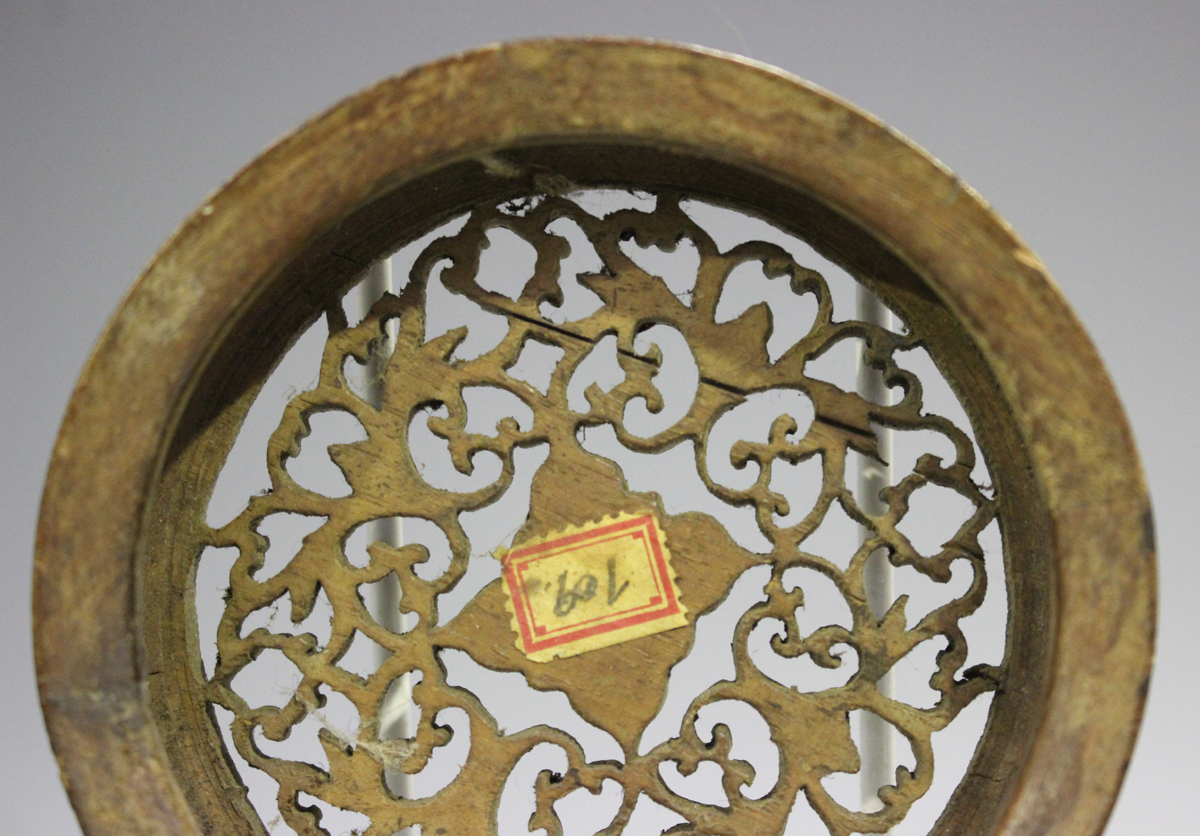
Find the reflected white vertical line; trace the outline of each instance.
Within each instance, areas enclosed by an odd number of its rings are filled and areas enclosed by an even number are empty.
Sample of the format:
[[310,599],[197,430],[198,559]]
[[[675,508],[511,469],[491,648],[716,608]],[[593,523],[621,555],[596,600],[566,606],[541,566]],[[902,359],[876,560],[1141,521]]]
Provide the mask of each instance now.
[[[866,812],[874,812],[883,806],[877,795],[879,788],[895,782],[894,732],[891,725],[873,713],[863,710],[860,714],[861,765],[860,778],[862,809]],[[888,510],[879,493],[892,483],[892,429],[876,427],[879,461],[860,455],[856,499],[866,515],[877,516]],[[893,568],[887,558],[886,551],[881,549],[870,555],[864,570],[864,583],[869,607],[876,619],[881,618],[893,603]],[[891,396],[881,371],[870,367],[863,360],[863,345],[860,341],[856,372],[858,394],[869,402],[890,406]],[[891,330],[892,314],[870,291],[860,285],[857,289],[857,318],[861,321]],[[892,670],[877,681],[877,687],[882,697],[891,698],[894,690]],[[874,533],[860,526],[860,544]]]
[[[411,681],[409,673],[403,673],[396,687],[389,689],[379,716],[379,734],[381,739],[399,739],[413,737],[412,720]],[[401,590],[395,575],[389,575],[384,582],[370,585],[374,600],[368,602],[368,608],[384,628],[395,633],[400,633],[404,625],[399,606]],[[389,323],[387,330],[386,344],[377,346],[371,353],[368,365],[367,397],[375,408],[381,408],[384,394],[384,373],[395,342],[395,323]],[[390,259],[385,258],[371,267],[360,285],[361,316],[366,316],[375,302],[393,289]],[[403,533],[400,521],[393,517],[370,522],[369,542],[380,542],[398,548],[403,542]],[[400,797],[411,797],[411,778],[405,772],[389,772],[385,776],[388,787]],[[380,646],[377,661],[378,665],[385,664],[391,653]]]

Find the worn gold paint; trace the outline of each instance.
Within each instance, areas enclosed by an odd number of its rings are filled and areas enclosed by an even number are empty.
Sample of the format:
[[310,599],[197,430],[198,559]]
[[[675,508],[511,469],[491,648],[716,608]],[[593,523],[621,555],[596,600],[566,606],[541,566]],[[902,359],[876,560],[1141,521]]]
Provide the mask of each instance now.
[[[555,741],[570,754],[571,777],[540,777],[533,826],[559,832],[552,802],[579,785],[594,791],[608,777],[680,810],[700,833],[777,833],[800,787],[834,834],[884,831],[929,784],[928,737],[976,693],[1000,684],[977,755],[933,833],[990,836],[1095,836],[1103,827],[1137,731],[1150,664],[1154,617],[1153,525],[1128,426],[1093,347],[1038,261],[989,209],[939,164],[874,120],[814,88],[763,66],[686,48],[615,41],[541,41],[459,55],[373,87],[314,120],[243,171],[182,227],[146,271],[103,335],[78,385],[53,456],[38,533],[35,602],[39,688],[70,797],[89,833],[264,833],[208,717],[213,702],[233,709],[238,751],[281,780],[281,811],[299,832],[316,832],[315,814],[295,805],[300,790],[372,816],[372,835],[418,820],[432,833],[487,834],[505,769],[538,741]],[[703,696],[744,699],[761,710],[781,750],[780,789],[753,803],[738,793],[751,777],[723,731],[701,741],[686,719],[678,737],[642,758],[636,744],[659,701],[645,699],[642,682],[662,680],[691,644],[690,626],[539,664],[517,650],[500,585],[487,588],[449,624],[436,621],[436,595],[454,583],[470,552],[457,536],[451,573],[424,586],[411,579],[421,549],[377,547],[365,570],[338,563],[337,526],[417,507],[455,536],[457,512],[492,500],[508,486],[513,446],[544,441],[552,451],[537,477],[522,541],[607,515],[654,513],[662,522],[689,615],[710,611],[745,568],[772,565],[767,608],[783,621],[793,603],[777,576],[805,555],[802,529],[774,530],[769,482],[726,500],[752,503],[775,551],[768,557],[745,552],[703,515],[666,515],[655,497],[628,491],[618,471],[573,442],[580,420],[620,426],[623,402],[654,395],[652,359],[622,356],[627,382],[591,398],[588,415],[572,415],[550,396],[521,391],[543,416],[531,431],[501,426],[493,437],[466,434],[459,390],[466,380],[513,388],[502,361],[527,337],[572,344],[538,326],[535,298],[554,291],[543,269],[520,300],[490,298],[473,283],[471,233],[454,242],[454,290],[515,323],[499,354],[466,367],[449,361],[455,338],[424,343],[420,289],[385,299],[360,327],[337,323],[337,299],[366,266],[458,212],[472,211],[478,228],[504,223],[554,249],[537,216],[507,221],[494,208],[511,199],[545,194],[542,212],[575,212],[562,195],[575,185],[645,188],[661,195],[651,217],[577,218],[630,296],[612,295],[558,375],[564,379],[599,334],[614,332],[629,353],[638,322],[666,320],[684,332],[707,380],[674,436],[621,442],[651,452],[688,437],[701,446],[712,420],[746,392],[793,385],[811,396],[819,419],[798,440],[780,423],[770,441],[741,451],[767,468],[777,458],[821,456],[827,475],[820,502],[854,507],[840,480],[846,446],[871,452],[871,425],[920,426],[920,394],[883,411],[804,377],[802,362],[846,328],[865,339],[886,374],[902,338],[822,317],[812,339],[774,365],[762,362],[763,321],[714,323],[704,288],[742,256],[821,299],[820,278],[757,244],[738,254],[707,251],[695,298],[686,306],[622,261],[615,241],[628,225],[641,242],[705,238],[676,210],[672,195],[698,195],[757,213],[800,235],[879,294],[922,339],[965,405],[996,484],[995,500],[971,490],[968,447],[951,463],[927,462],[915,476],[973,494],[978,525],[996,513],[1004,530],[1010,614],[1008,654],[1001,668],[955,679],[957,646],[938,670],[943,702],[924,714],[874,697],[870,677],[902,655],[915,630],[944,635],[973,605],[971,595],[912,631],[894,614],[877,621],[857,611],[850,636],[789,637],[781,645],[820,658],[835,637],[854,643],[869,662],[853,684],[835,695],[800,695],[740,664],[736,679]],[[212,486],[259,385],[293,339],[323,312],[333,332],[318,388],[297,398],[270,447],[274,490],[216,533],[203,523]],[[475,697],[439,679],[435,648],[461,648],[489,668],[521,671],[535,688],[564,690],[581,716],[613,734],[627,755],[625,765],[587,764],[569,736],[542,728],[505,736]],[[415,771],[446,732],[423,723],[411,744],[380,748],[369,721],[389,678],[420,666],[427,675],[417,696],[429,711],[460,705],[472,715],[472,753],[454,784],[422,803],[394,798],[380,782],[385,766]],[[842,810],[820,787],[823,775],[859,766],[844,717],[851,707],[869,707],[912,734],[918,762],[871,816]],[[430,493],[405,465],[405,410],[420,396],[454,407],[438,428],[461,464],[485,448],[507,460],[502,482],[464,499]],[[354,412],[368,429],[369,444],[338,454],[356,493],[342,508],[289,484],[283,464],[305,432],[306,415],[331,405]],[[335,671],[339,642],[366,624],[356,586],[393,570],[405,584],[405,606],[430,618],[402,637],[375,632],[394,659],[367,682]],[[365,721],[357,742],[323,736],[330,772],[255,754],[252,728],[280,737],[320,701],[319,684],[351,696]],[[201,670],[190,592],[202,548],[231,542],[243,553],[221,635],[221,669],[208,681]],[[385,409],[370,414],[338,382],[345,353],[364,356],[387,315],[400,318],[404,337]],[[310,608],[319,578],[342,616],[329,647],[317,649],[303,636],[238,635],[243,615],[287,592],[296,616]],[[254,524],[271,507],[330,515],[332,523],[278,579],[253,578],[262,545]],[[307,679],[282,711],[247,706],[228,685],[265,641],[288,653]],[[858,517],[895,556],[938,576],[953,561],[976,565],[969,529],[937,557],[908,553],[895,526],[909,490],[900,486],[882,518]],[[656,770],[666,760],[688,773],[706,758],[721,763],[731,807],[711,808],[668,795]],[[639,665],[637,681],[603,672],[616,658]],[[861,611],[854,565],[840,580]]]

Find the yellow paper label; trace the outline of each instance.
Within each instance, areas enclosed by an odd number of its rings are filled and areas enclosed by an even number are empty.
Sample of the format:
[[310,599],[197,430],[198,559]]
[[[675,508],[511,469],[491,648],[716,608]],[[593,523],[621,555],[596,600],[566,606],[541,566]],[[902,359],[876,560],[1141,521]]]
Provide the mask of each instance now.
[[686,613],[676,585],[665,540],[653,514],[623,514],[579,527],[572,527],[497,554],[503,564],[503,576],[518,647],[533,661],[545,662],[555,657],[567,657],[687,625]]

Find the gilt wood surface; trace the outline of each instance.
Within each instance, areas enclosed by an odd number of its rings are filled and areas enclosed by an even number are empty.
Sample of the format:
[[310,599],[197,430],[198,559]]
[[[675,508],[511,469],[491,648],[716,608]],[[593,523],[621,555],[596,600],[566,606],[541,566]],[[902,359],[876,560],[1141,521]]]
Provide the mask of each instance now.
[[[688,627],[534,668],[511,642],[475,639],[509,632],[508,615],[493,589],[444,626],[432,619],[435,589],[411,579],[420,549],[378,550],[365,571],[321,563],[258,585],[248,571],[261,551],[251,524],[267,507],[304,506],[343,525],[416,507],[453,535],[456,511],[490,498],[429,495],[403,466],[405,420],[421,398],[452,407],[438,428],[462,462],[475,450],[550,444],[522,537],[624,511],[658,513],[670,542],[685,603],[697,614],[720,598],[734,571],[766,558],[743,552],[701,517],[666,517],[653,496],[631,494],[611,468],[580,454],[573,430],[581,422],[620,424],[622,404],[639,393],[651,400],[653,359],[632,351],[632,333],[647,319],[669,321],[686,334],[704,379],[689,417],[664,437],[623,442],[656,450],[688,437],[702,444],[708,422],[742,392],[788,384],[811,396],[820,420],[789,444],[785,424],[765,447],[743,451],[758,460],[821,455],[827,474],[821,501],[851,506],[838,467],[847,445],[870,452],[870,420],[902,426],[921,420],[918,392],[886,412],[805,379],[802,362],[835,328],[820,317],[811,344],[776,366],[763,363],[761,322],[719,329],[705,306],[731,257],[751,259],[820,299],[820,279],[762,247],[733,255],[703,249],[703,230],[683,230],[705,257],[693,304],[686,306],[628,265],[589,284],[607,304],[573,336],[539,326],[535,300],[555,292],[541,269],[518,300],[482,294],[469,268],[480,230],[496,223],[527,227],[531,239],[552,212],[576,212],[560,194],[565,184],[639,186],[659,194],[659,210],[650,218],[576,218],[609,264],[622,267],[615,240],[629,228],[644,241],[676,237],[688,221],[673,209],[672,194],[696,194],[749,209],[797,233],[872,288],[910,324],[963,400],[992,473],[1004,536],[1011,612],[1004,669],[946,682],[941,712],[950,715],[976,692],[1000,684],[979,753],[935,832],[1096,834],[1102,827],[1128,757],[1145,693],[1153,620],[1152,522],[1127,426],[1095,352],[1034,256],[952,175],[878,123],[786,75],[721,56],[663,45],[559,41],[490,48],[428,66],[347,100],[265,154],[205,205],[161,252],[111,323],[83,375],[55,450],[39,529],[35,610],[39,677],[47,718],[72,799],[88,832],[262,832],[208,718],[210,700],[234,707],[244,742],[253,719],[280,732],[307,707],[302,696],[275,717],[241,711],[227,683],[262,638],[237,636],[237,616],[287,587],[294,607],[312,599],[316,577],[347,614],[356,612],[355,584],[396,570],[408,602],[430,619],[404,638],[380,634],[397,672],[422,665],[430,707],[471,699],[439,685],[429,647],[459,647],[568,692],[576,709],[622,741],[627,767],[580,764],[570,779],[540,785],[541,800],[613,774],[651,795],[662,788],[632,753],[641,717],[579,685],[604,673],[605,659],[643,644],[646,670],[663,672],[691,641]],[[419,277],[356,328],[334,329],[320,386],[297,401],[272,443],[273,490],[222,531],[207,531],[203,513],[215,478],[259,385],[287,345],[372,261],[466,209],[474,213],[454,247],[456,291],[509,316],[507,346],[470,368],[446,364],[453,345],[423,342]],[[274,766],[289,783],[371,810],[380,832],[423,815],[428,832],[487,832],[496,772],[541,733],[499,736],[476,709],[471,760],[451,791],[416,810],[384,793],[379,775],[390,755],[328,745],[333,781],[300,767]],[[871,696],[869,664],[855,686],[822,702],[784,693],[770,721],[780,740],[821,739],[782,750],[781,788],[804,788],[834,833],[882,830],[924,780],[922,764],[875,818],[821,806],[818,771],[853,766],[838,713]],[[366,447],[339,453],[357,493],[337,509],[290,486],[283,464],[309,410],[333,405],[353,411],[369,430]],[[465,434],[459,390],[467,380],[514,388],[503,363],[530,338],[565,350],[549,392],[517,391],[539,416],[530,430],[501,426],[495,438]],[[239,545],[245,580],[235,581],[218,674],[204,681],[189,598],[200,548],[218,542]],[[392,411],[363,409],[337,384],[344,353],[365,354],[384,316],[399,318],[403,364],[392,358],[386,389]],[[627,382],[606,397],[594,392],[588,416],[568,415],[553,394],[604,329],[620,335]],[[734,803],[726,812],[688,809],[700,832],[779,832],[785,789],[758,803]],[[853,641],[880,661],[896,657],[905,631],[856,613]],[[777,686],[744,665],[726,692],[766,706]],[[774,537],[773,572],[803,556],[801,531],[773,532],[768,509],[759,522]],[[296,636],[283,641],[314,679],[329,679],[336,649],[311,655]],[[923,561],[931,574],[951,558],[908,555],[886,519],[866,520],[902,560]],[[957,462],[916,474],[971,493],[963,446]],[[685,765],[713,751],[684,733],[662,753]],[[341,681],[367,718],[386,683]],[[439,732],[423,724],[412,751],[394,753],[402,769],[418,766]],[[495,210],[504,200],[547,194],[535,210],[516,220]],[[896,340],[857,325],[884,369]],[[742,501],[767,509],[775,502],[762,480]],[[769,605],[786,620],[787,595],[777,584]],[[980,526],[998,509],[981,493],[976,501]],[[724,761],[732,798],[746,773]],[[906,717],[918,740],[937,719]],[[970,529],[953,558],[971,561]],[[960,610],[927,629],[951,630]],[[842,579],[856,602],[854,567]],[[555,827],[544,803],[539,824]]]

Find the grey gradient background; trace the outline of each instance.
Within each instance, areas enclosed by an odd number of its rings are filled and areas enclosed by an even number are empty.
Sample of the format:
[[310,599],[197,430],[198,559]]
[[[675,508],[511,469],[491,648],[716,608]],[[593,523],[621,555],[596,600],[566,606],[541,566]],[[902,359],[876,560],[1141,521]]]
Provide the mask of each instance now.
[[0,635],[4,637],[0,687],[0,831],[28,834],[79,832],[57,776],[37,705],[29,629],[30,563],[39,495],[55,431],[88,351],[127,287],[167,236],[215,188],[283,133],[362,86],[445,54],[496,40],[555,34],[614,34],[666,38],[743,53],[808,78],[874,113],[934,153],[988,199],[1042,257],[1097,343],[1129,411],[1157,510],[1161,575],[1158,661],[1141,738],[1108,833],[1193,832],[1189,809],[1200,786],[1200,734],[1194,713],[1200,678],[1196,612],[1200,611],[1200,569],[1189,543],[1198,452],[1195,320],[1200,308],[1194,258],[1200,223],[1200,4],[1193,2],[740,2],[709,0],[442,2],[80,2],[0,0],[0,561]]

